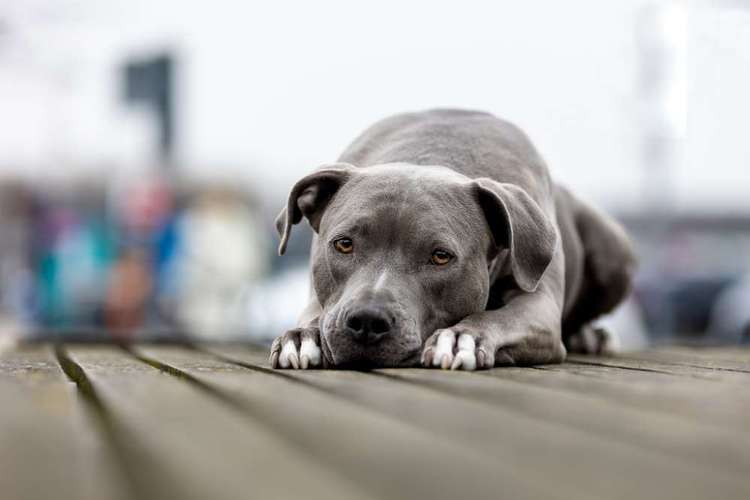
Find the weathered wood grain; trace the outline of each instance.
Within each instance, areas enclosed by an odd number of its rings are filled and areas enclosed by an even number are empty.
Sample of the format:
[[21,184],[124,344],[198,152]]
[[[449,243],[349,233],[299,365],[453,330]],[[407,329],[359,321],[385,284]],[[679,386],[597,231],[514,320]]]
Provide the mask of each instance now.
[[750,354],[743,355],[743,350],[739,347],[731,354],[718,352],[714,354],[710,351],[705,352],[696,348],[661,348],[645,351],[623,354],[617,357],[630,360],[641,360],[660,363],[666,365],[676,365],[696,369],[697,372],[702,373],[706,371],[723,371],[747,373],[750,378]]
[[[636,408],[618,403],[616,393],[606,399],[583,391],[571,391],[540,384],[518,382],[501,374],[510,370],[519,371],[524,369],[511,368],[501,370],[498,377],[476,376],[475,374],[436,372],[421,370],[383,370],[389,377],[427,386],[458,397],[470,398],[512,409],[523,414],[597,435],[610,440],[631,444],[670,456],[675,460],[711,467],[721,463],[723,470],[735,473],[741,479],[750,469],[750,433],[698,422],[686,418],[679,412],[662,412],[643,407]],[[750,405],[740,409],[741,415],[750,415]],[[547,374],[548,379],[557,375]]]
[[369,498],[354,483],[323,467],[289,445],[256,420],[231,407],[231,402],[219,400],[205,388],[158,370],[115,348],[70,348],[70,356],[86,373],[120,432],[127,435],[129,446],[127,452],[135,469],[134,473],[154,498],[212,499],[261,498],[277,499],[300,498]]
[[[243,402],[253,416],[260,418],[316,459],[352,479],[380,498],[433,499],[478,498],[568,498],[567,493],[550,480],[540,481],[535,471],[519,468],[513,461],[505,462],[474,449],[471,443],[456,439],[446,439],[442,432],[383,412],[375,412],[359,398],[341,397],[318,384],[308,383],[298,377],[299,373],[280,372],[260,369],[250,370],[237,365],[223,362],[213,356],[160,347],[139,347],[137,351],[180,370]],[[371,378],[360,373],[319,371],[318,376],[339,379],[356,391],[360,377]],[[396,391],[392,396],[400,401],[392,410],[408,412],[414,401]],[[373,378],[374,382],[389,387],[388,381]],[[471,420],[463,419],[467,428],[471,428]],[[450,415],[459,420],[459,415],[451,411]],[[591,495],[583,495],[579,498],[596,498]]]
[[482,373],[482,375],[515,381],[521,383],[580,393],[600,398],[615,406],[625,406],[668,415],[674,415],[703,424],[741,431],[745,433],[750,432],[750,421],[747,417],[747,410],[750,405],[750,394],[734,385],[726,385],[704,380],[678,377],[667,374],[629,370],[603,366],[565,364],[541,366],[533,369],[513,368]]
[[706,347],[673,345],[656,347],[651,350],[668,353],[685,353],[703,357],[709,358],[715,362],[720,361],[726,361],[738,363],[750,363],[750,345],[745,344],[734,346],[714,346]]
[[613,356],[571,355],[567,358],[568,363],[608,367],[627,370],[635,370],[645,372],[658,373],[714,381],[724,384],[736,384],[742,386],[746,385],[748,380],[748,373],[740,371],[724,370],[718,370],[714,368],[686,364],[673,361],[665,362],[663,356],[654,353],[641,356],[624,354]]
[[259,498],[502,498],[653,499],[750,498],[750,390],[749,349],[668,347],[610,357],[571,357],[571,363],[527,368],[503,368],[472,374],[430,370],[320,371],[277,371],[268,369],[265,348],[206,346],[198,348],[139,346],[128,351],[114,347],[69,346],[56,352],[48,345],[14,351],[0,358],[0,499],[66,499]]
[[95,417],[78,396],[74,385],[67,380],[56,361],[50,346],[32,346],[5,353],[0,357],[0,497],[4,500],[86,499],[97,500],[128,498],[131,492],[120,472],[109,444],[99,431]]
[[[682,428],[660,439],[665,449],[644,445],[644,439],[657,436],[658,430],[653,426],[642,432],[635,423],[611,435],[606,433],[606,422],[593,429],[572,422],[576,417],[585,418],[586,414],[577,412],[574,404],[583,402],[581,396],[560,395],[550,398],[550,391],[509,389],[499,380],[486,377],[484,382],[473,382],[477,374],[447,373],[425,370],[395,370],[386,372],[388,376],[411,377],[410,384],[359,373],[320,371],[285,373],[379,412],[430,430],[450,442],[460,443],[518,469],[529,471],[572,497],[591,495],[600,498],[643,496],[658,498],[702,498],[721,487],[727,498],[743,498],[750,493],[750,486],[737,472],[740,467],[733,463],[730,470],[716,469],[709,459],[687,460],[679,456],[681,452],[695,451],[698,447],[678,442],[684,435],[696,439],[689,431],[697,429],[687,422],[676,423]],[[218,354],[254,365],[265,363],[265,353],[254,351],[223,350]],[[733,446],[729,450],[715,449],[713,458],[718,462],[736,460],[748,463],[740,446]],[[734,434],[708,428],[707,434],[727,444]],[[494,384],[499,395],[484,400]],[[556,413],[562,404],[565,415],[556,419]],[[603,413],[604,404],[588,403]],[[449,376],[462,382],[447,382]],[[509,399],[502,405],[503,395]]]

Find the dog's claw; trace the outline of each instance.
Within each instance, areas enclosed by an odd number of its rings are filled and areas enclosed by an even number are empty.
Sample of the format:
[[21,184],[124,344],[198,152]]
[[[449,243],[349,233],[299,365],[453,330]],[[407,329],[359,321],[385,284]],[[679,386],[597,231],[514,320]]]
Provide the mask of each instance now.
[[477,352],[476,356],[477,366],[480,368],[485,368],[486,364],[486,355],[484,350],[482,349],[478,349]]
[[450,368],[451,366],[451,359],[450,355],[446,354],[442,357],[441,363],[440,365],[442,369],[446,370]]
[[451,367],[451,370],[455,370],[462,369],[468,371],[472,371],[476,369],[477,365],[476,358],[473,350],[469,351],[465,350],[459,350],[455,357],[454,361]]
[[451,370],[454,371],[460,368],[462,363],[462,358],[458,355],[454,358],[453,362],[450,367]]
[[443,369],[472,371],[478,368],[487,368],[487,356],[482,346],[477,347],[474,334],[466,333],[458,333],[451,329],[443,329],[436,332],[428,341],[423,354],[423,365],[438,367]]
[[320,342],[320,338],[319,329],[310,327],[312,328],[298,328],[289,331],[275,340],[272,346],[270,362],[272,368],[293,369],[307,369],[320,366],[322,361],[321,351],[319,346]]
[[433,359],[433,349],[431,348],[427,348],[424,352],[422,358],[422,365],[425,367],[429,367],[432,365]]

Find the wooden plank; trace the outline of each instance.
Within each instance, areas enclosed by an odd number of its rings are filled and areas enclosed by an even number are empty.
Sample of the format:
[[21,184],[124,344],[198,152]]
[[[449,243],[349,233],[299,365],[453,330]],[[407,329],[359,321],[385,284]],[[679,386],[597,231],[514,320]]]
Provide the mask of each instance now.
[[746,391],[740,391],[735,384],[718,384],[714,381],[686,378],[661,373],[647,372],[604,366],[569,364],[557,365],[544,365],[533,369],[509,368],[482,373],[482,375],[520,382],[525,384],[581,393],[600,398],[616,405],[627,406],[653,412],[660,412],[667,415],[679,414],[680,418],[689,419],[702,424],[746,432],[750,431],[750,420],[747,416],[750,405],[750,394]]
[[[161,347],[143,347],[136,349],[150,358],[175,368],[242,402],[255,418],[260,418],[318,460],[337,470],[381,498],[409,498],[452,499],[461,498],[494,499],[500,495],[515,498],[569,498],[566,493],[551,482],[541,481],[533,470],[518,467],[511,461],[507,463],[478,452],[460,441],[443,439],[442,433],[380,412],[373,412],[368,405],[332,394],[328,390],[295,379],[287,373],[262,369],[250,370],[237,365],[223,362],[213,356]],[[349,372],[318,372],[322,377],[331,376],[356,389],[358,380],[366,375]],[[409,400],[403,399],[393,410],[409,407]],[[373,377],[372,381],[385,383]],[[582,499],[595,497],[583,495]]]
[[[658,412],[667,415],[676,415],[706,425],[734,429],[744,432],[750,431],[750,391],[740,390],[733,384],[717,384],[716,379],[687,377],[667,371],[633,369],[599,365],[567,363],[560,365],[543,365],[533,369],[512,367],[477,373],[540,387],[583,394],[602,399],[612,404],[624,405],[650,412]],[[739,348],[711,348],[711,352],[731,358],[750,350]],[[248,351],[260,365],[265,362],[266,351],[259,346]],[[559,374],[551,378],[543,371],[552,371]],[[737,378],[744,380],[744,373]],[[224,351],[231,353],[231,348]]]
[[740,354],[740,349],[735,350],[733,355],[722,355],[704,351],[696,348],[684,348],[670,347],[632,353],[623,354],[617,357],[629,359],[639,359],[671,365],[677,365],[704,370],[714,370],[747,373],[750,381],[750,355],[744,360]]
[[[599,435],[605,438],[635,445],[672,456],[676,460],[689,462],[706,467],[719,467],[723,470],[744,476],[750,468],[750,433],[696,422],[685,418],[678,412],[667,413],[617,404],[617,399],[607,399],[576,391],[561,390],[553,387],[518,382],[508,378],[485,377],[462,373],[458,374],[440,371],[412,370],[381,370],[385,374],[396,379],[427,385],[446,393],[507,407],[527,415]],[[750,404],[743,411],[743,415],[750,415]],[[551,378],[557,375],[547,374]]]
[[689,366],[673,362],[664,362],[664,358],[654,354],[650,356],[646,354],[640,357],[636,355],[630,356],[625,354],[612,356],[574,355],[570,355],[567,360],[568,363],[579,364],[591,366],[601,366],[622,369],[665,374],[669,375],[716,381],[725,384],[734,384],[745,387],[750,379],[750,373],[722,370],[698,366]]
[[213,499],[257,498],[285,499],[290,498],[370,498],[352,482],[326,469],[275,435],[264,425],[233,408],[228,400],[221,400],[204,387],[197,386],[189,380],[164,374],[116,348],[71,348],[70,357],[83,369],[117,427],[130,444],[127,451],[137,476],[152,498]]
[[713,359],[718,360],[731,361],[739,363],[750,363],[750,345],[744,343],[743,345],[725,346],[680,346],[682,345],[656,347],[655,350],[694,354],[704,356],[709,356]]
[[123,499],[129,496],[130,491],[124,478],[118,473],[114,457],[105,436],[100,433],[95,420],[79,399],[74,385],[67,380],[56,361],[49,346],[25,346],[0,356],[0,496],[5,500],[38,500],[53,498],[61,500],[99,499]]
[[[653,498],[705,498],[718,488],[726,498],[746,498],[750,493],[750,486],[744,477],[722,469],[714,469],[676,458],[674,454],[655,452],[622,440],[617,440],[518,411],[513,402],[503,406],[453,396],[429,387],[403,383],[376,376],[353,372],[293,371],[284,373],[299,380],[310,383],[376,411],[431,431],[446,441],[465,446],[497,459],[502,463],[533,474],[569,497],[618,498],[645,496]],[[217,350],[218,354],[252,365],[264,363],[265,353],[233,350]],[[557,408],[544,397],[529,394],[539,412],[554,413]],[[469,378],[479,375],[459,373],[446,374],[424,370],[425,378],[451,376]],[[728,456],[736,455],[736,447]]]

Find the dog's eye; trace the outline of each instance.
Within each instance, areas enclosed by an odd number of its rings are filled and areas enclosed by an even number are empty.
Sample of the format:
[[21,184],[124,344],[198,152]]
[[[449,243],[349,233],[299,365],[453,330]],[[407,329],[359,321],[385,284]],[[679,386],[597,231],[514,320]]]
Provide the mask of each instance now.
[[334,241],[334,248],[339,252],[343,254],[350,254],[353,250],[353,241],[348,238],[341,238]]
[[438,266],[442,266],[448,264],[452,260],[453,256],[449,253],[443,250],[435,250],[431,256],[431,263]]

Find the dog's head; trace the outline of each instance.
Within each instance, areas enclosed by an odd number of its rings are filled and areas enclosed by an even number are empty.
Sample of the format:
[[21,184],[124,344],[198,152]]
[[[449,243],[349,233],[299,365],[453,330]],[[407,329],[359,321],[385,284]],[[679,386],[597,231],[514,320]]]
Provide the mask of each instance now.
[[448,168],[388,164],[359,169],[347,164],[337,164],[324,167],[298,181],[292,189],[286,207],[276,220],[281,239],[279,251],[283,255],[293,225],[306,218],[317,235],[312,247],[312,282],[322,310],[319,322],[322,350],[328,366],[410,366],[418,362],[423,340],[437,329],[451,326],[468,315],[485,309],[489,294],[491,265],[505,265],[521,290],[533,292],[551,260],[555,245],[555,229],[535,202],[521,188],[484,178],[473,180]]

